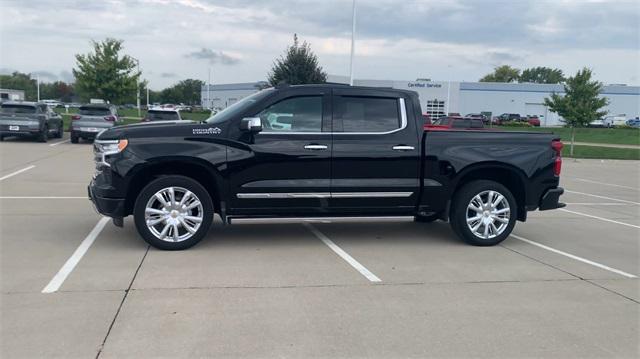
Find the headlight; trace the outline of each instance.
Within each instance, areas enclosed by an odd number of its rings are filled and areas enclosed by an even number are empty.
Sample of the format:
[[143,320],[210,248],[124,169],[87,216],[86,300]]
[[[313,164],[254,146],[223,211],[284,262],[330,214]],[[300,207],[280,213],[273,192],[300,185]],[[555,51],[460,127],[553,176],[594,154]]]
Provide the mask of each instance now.
[[128,140],[124,139],[119,140],[96,140],[95,143],[96,152],[105,155],[111,155],[116,154],[122,152],[126,148],[128,144]]

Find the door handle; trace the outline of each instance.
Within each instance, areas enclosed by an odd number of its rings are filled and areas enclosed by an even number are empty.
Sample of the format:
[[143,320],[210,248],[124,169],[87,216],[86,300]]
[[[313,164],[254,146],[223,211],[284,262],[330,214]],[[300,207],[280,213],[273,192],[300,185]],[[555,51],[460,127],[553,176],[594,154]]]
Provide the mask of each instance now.
[[398,146],[393,146],[392,149],[398,151],[410,151],[416,149],[412,146],[402,145],[396,145]]
[[326,150],[328,147],[326,145],[314,144],[308,144],[310,145],[305,145],[304,148],[308,150]]

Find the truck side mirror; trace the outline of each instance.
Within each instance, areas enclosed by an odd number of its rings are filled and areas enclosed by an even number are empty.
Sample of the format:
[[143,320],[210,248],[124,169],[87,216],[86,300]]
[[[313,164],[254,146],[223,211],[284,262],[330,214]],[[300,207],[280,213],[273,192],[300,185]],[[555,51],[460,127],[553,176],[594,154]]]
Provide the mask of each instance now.
[[242,131],[246,131],[250,132],[255,133],[261,132],[263,128],[262,125],[261,119],[258,117],[246,117],[248,118],[243,118],[240,123],[240,128]]

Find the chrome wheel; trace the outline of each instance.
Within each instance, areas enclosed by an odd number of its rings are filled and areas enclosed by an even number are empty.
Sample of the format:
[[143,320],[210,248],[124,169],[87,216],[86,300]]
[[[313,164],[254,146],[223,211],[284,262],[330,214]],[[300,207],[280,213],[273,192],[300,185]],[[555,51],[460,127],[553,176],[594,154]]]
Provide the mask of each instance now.
[[201,202],[195,194],[185,188],[179,187],[168,187],[160,190],[153,195],[146,204],[145,211],[145,221],[148,229],[158,239],[169,242],[180,242],[191,238],[198,230],[203,220],[203,207]]
[[473,197],[467,206],[466,217],[466,222],[468,227],[475,236],[484,239],[490,239],[498,236],[503,233],[509,224],[511,213],[508,200],[499,192],[492,190],[488,190],[480,193]]

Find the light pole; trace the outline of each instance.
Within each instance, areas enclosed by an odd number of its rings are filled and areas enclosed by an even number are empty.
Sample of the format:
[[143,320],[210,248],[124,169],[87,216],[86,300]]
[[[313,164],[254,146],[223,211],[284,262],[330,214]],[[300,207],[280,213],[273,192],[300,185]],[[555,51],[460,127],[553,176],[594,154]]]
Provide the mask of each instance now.
[[353,86],[354,82],[353,73],[354,67],[353,69],[354,60],[355,42],[356,20],[356,0],[353,0],[352,7],[352,31],[351,44],[350,67],[350,85]]
[[40,99],[40,86],[39,75],[37,75],[37,100],[39,103]]
[[138,116],[139,118],[141,117],[140,98],[140,88],[139,90],[140,82],[139,80],[140,72],[139,60],[135,58],[131,58],[136,62],[137,66],[137,71],[138,73],[136,79],[136,104]]

